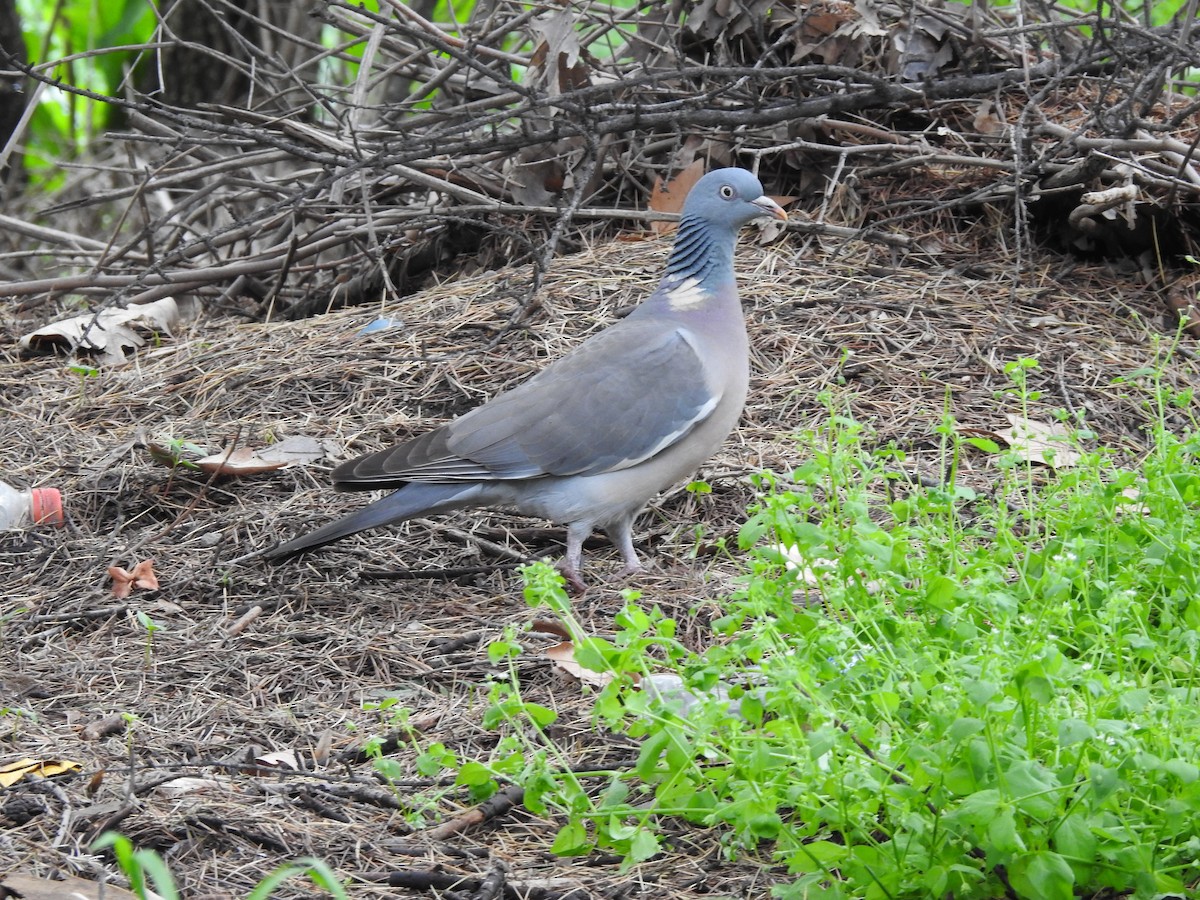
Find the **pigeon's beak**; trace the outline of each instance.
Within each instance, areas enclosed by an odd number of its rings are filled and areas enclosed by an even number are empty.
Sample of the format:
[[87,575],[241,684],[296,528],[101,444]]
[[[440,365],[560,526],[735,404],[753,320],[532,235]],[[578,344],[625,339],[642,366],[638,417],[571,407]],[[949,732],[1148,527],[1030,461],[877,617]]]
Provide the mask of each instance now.
[[787,213],[774,201],[770,198],[764,195],[750,202],[761,210],[763,215],[780,220],[786,221],[788,218]]

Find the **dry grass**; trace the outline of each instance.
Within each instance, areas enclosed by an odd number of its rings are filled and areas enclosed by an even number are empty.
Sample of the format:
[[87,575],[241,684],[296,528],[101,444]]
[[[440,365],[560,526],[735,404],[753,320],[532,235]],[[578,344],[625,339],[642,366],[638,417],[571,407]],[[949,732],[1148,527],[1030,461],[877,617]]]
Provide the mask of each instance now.
[[[416,803],[426,783],[415,775],[392,794],[355,751],[367,735],[387,730],[362,704],[393,696],[410,709],[422,742],[442,741],[464,756],[485,753],[496,737],[480,726],[489,667],[484,647],[506,624],[530,620],[510,558],[488,549],[494,543],[523,558],[559,554],[561,531],[512,517],[463,515],[360,535],[291,563],[229,562],[322,522],[363,500],[328,490],[325,466],[466,410],[608,323],[653,284],[667,248],[664,241],[612,243],[556,262],[523,326],[502,333],[526,299],[527,272],[507,271],[446,284],[377,309],[261,326],[206,319],[123,367],[81,380],[59,358],[42,359],[0,362],[0,469],[10,481],[60,485],[71,517],[68,529],[0,535],[0,696],[7,708],[0,759],[64,757],[82,763],[81,774],[0,791],[0,871],[97,876],[112,862],[88,852],[88,843],[107,826],[163,853],[191,898],[239,897],[275,865],[303,854],[324,858],[344,877],[415,869],[482,878],[499,865],[521,896],[627,897],[644,895],[761,897],[785,875],[762,858],[723,862],[715,834],[680,828],[669,856],[623,873],[611,857],[555,860],[545,851],[557,825],[519,810],[440,841],[410,827],[398,805]],[[788,435],[824,419],[820,391],[908,451],[913,471],[938,478],[936,427],[947,404],[960,423],[1001,428],[1013,402],[998,397],[1006,360],[1037,356],[1041,408],[1080,411],[1105,443],[1138,451],[1144,415],[1139,400],[1113,381],[1151,361],[1155,338],[1173,328],[1154,293],[1114,271],[1050,256],[1037,258],[1019,277],[1006,254],[942,257],[930,268],[895,266],[881,249],[784,244],[741,248],[743,291],[755,349],[752,399],[740,429],[703,472],[714,493],[671,492],[641,519],[638,539],[651,571],[626,583],[616,579],[619,556],[601,540],[584,552],[592,589],[578,604],[584,622],[608,631],[623,587],[636,587],[683,622],[686,641],[705,642],[704,623],[738,570],[738,559],[716,552],[717,538],[733,540],[752,492],[746,476],[763,466],[785,471],[799,461]],[[215,450],[298,434],[327,438],[339,449],[326,463],[231,481],[166,469],[140,448],[143,440],[172,436]],[[564,753],[585,764],[629,758],[630,746],[593,728],[581,689],[531,651],[520,665],[530,696],[560,711]],[[106,566],[153,558],[163,588],[121,602],[110,597]],[[240,765],[285,748],[295,751],[305,771],[282,774]],[[111,736],[89,741],[85,727],[121,712],[136,718]],[[1189,352],[1170,361],[1169,378],[1194,383],[1198,366]],[[356,332],[378,313],[401,319],[405,327],[363,337]],[[433,826],[466,810],[453,795],[426,817]],[[356,882],[354,897],[396,897],[401,889]],[[965,477],[987,484],[986,461],[970,457]],[[160,624],[149,653],[138,610]],[[263,612],[238,635],[230,625],[256,605]],[[188,790],[163,780],[180,774],[209,780]],[[419,577],[430,570],[474,568],[454,578]],[[411,768],[415,751],[401,745],[393,757]],[[297,883],[278,896],[313,896]],[[415,578],[379,577],[399,567]]]

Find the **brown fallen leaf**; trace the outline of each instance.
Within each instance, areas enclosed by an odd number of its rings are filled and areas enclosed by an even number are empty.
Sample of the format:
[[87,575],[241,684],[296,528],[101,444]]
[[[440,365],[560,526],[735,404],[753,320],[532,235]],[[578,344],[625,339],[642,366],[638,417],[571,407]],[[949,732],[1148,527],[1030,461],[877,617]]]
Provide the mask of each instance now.
[[[692,187],[705,173],[705,163],[698,159],[681,170],[668,182],[664,183],[661,178],[657,178],[647,205],[652,211],[677,214],[681,212],[685,200]],[[677,223],[673,221],[651,221],[650,228],[656,234],[665,234],[677,229]]]
[[114,714],[94,721],[84,727],[80,733],[81,740],[90,741],[100,740],[105,737],[121,733],[129,725],[126,717],[120,714]]
[[222,452],[196,460],[194,464],[206,473],[239,476],[258,474],[279,469],[289,464],[286,460],[267,461],[258,456],[255,451],[245,447],[229,452]]
[[615,675],[610,672],[597,672],[586,668],[575,661],[573,642],[565,641],[546,649],[545,653],[552,661],[556,667],[570,674],[580,681],[598,687],[602,687],[608,684],[614,679]]
[[134,589],[158,590],[160,585],[152,567],[153,559],[147,559],[136,564],[132,572],[118,566],[110,566],[107,570],[108,575],[113,579],[112,593],[115,598],[122,599],[128,597]]
[[973,121],[973,126],[976,132],[982,135],[999,135],[1005,130],[1005,124],[995,112],[993,101],[985,98],[979,104],[974,114]]
[[248,475],[271,471],[292,465],[298,465],[322,459],[329,455],[331,447],[327,442],[304,435],[297,435],[260,449],[242,448],[230,453],[224,451],[195,460],[193,464],[206,472],[230,475]]
[[555,620],[547,619],[536,619],[530,622],[529,629],[531,632],[551,635],[559,637],[562,641],[570,641],[571,635],[567,627]]

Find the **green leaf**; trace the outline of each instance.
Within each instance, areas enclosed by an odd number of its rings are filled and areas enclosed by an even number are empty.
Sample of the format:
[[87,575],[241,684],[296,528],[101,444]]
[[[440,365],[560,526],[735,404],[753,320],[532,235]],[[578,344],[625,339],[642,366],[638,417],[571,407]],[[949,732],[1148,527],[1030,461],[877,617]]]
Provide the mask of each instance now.
[[1190,784],[1196,781],[1200,776],[1200,769],[1196,765],[1179,758],[1165,761],[1162,765],[1163,770],[1173,775],[1185,784]]
[[646,828],[642,828],[633,836],[628,854],[629,859],[635,862],[643,862],[657,855],[660,850],[660,843],[658,837]]
[[987,836],[990,844],[989,851],[1007,855],[1025,850],[1025,845],[1021,838],[1018,834],[1014,812],[1011,808],[1006,807],[1000,810],[987,827]]
[[1091,764],[1089,768],[1089,779],[1094,797],[1097,803],[1101,803],[1110,797],[1117,788],[1120,782],[1118,773],[1099,764]]
[[793,872],[808,871],[807,867],[802,868],[798,867],[799,862],[810,860],[815,862],[822,871],[836,866],[847,857],[849,850],[844,844],[840,844],[829,841],[813,841],[802,845],[801,849],[790,857],[789,870]]
[[507,659],[515,657],[523,652],[521,647],[517,642],[501,640],[492,642],[487,646],[487,653],[489,661],[493,664],[499,663]]
[[456,764],[456,758],[453,752],[448,750],[442,743],[432,743],[425,752],[418,755],[415,761],[416,767],[419,773],[427,777],[433,777],[439,775],[443,770]]
[[493,780],[491,773],[484,765],[475,761],[468,761],[461,766],[455,779],[455,784],[474,787],[485,784]]
[[1055,813],[1059,784],[1053,774],[1033,760],[1023,760],[1014,763],[1005,772],[1004,777],[1017,807],[1023,812],[1038,817],[1049,817]]
[[149,876],[154,885],[155,891],[162,900],[179,900],[179,893],[172,875],[165,862],[159,854],[151,850],[137,850],[134,855],[137,862]]
[[544,728],[554,722],[558,717],[556,712],[549,708],[539,704],[530,702],[527,702],[521,705],[525,713],[536,726],[540,728]]
[[963,821],[976,826],[985,826],[997,815],[1004,805],[998,789],[988,789],[976,792],[963,799],[955,809],[951,811],[950,818],[955,821]]
[[1059,853],[1047,851],[1041,851],[1016,857],[1008,866],[1009,881],[1020,897],[1030,900],[1073,900],[1075,878],[1072,869]]
[[639,753],[638,761],[634,771],[638,778],[646,782],[652,782],[656,776],[659,764],[670,739],[668,732],[664,728],[652,734],[645,740]]
[[977,680],[968,680],[965,685],[967,697],[974,706],[985,707],[1000,691],[999,686],[989,681]]
[[558,856],[575,856],[587,854],[593,847],[588,837],[586,828],[582,822],[574,821],[569,823],[559,830],[550,848],[550,852]]
[[377,757],[372,760],[372,767],[382,776],[386,779],[394,781],[403,778],[405,773],[403,768],[397,760],[385,757]]
[[1076,812],[1060,822],[1053,833],[1054,848],[1065,856],[1084,861],[1092,861],[1096,859],[1097,840],[1083,815]]
[[783,826],[781,817],[776,813],[758,813],[749,820],[749,832],[761,840],[774,840],[779,834]]
[[966,738],[978,733],[984,729],[985,723],[981,719],[973,717],[961,717],[953,722],[948,730],[947,735],[950,740],[956,742],[962,741]]
[[278,887],[284,882],[299,875],[308,875],[313,882],[327,891],[340,900],[346,900],[347,895],[339,879],[330,867],[321,860],[309,857],[305,857],[279,867],[257,884],[253,890],[247,895],[246,900],[268,900]]
[[964,438],[964,443],[973,446],[982,451],[989,454],[995,454],[1001,452],[1001,446],[995,441],[987,438],[974,436]]
[[1082,720],[1073,718],[1068,718],[1060,721],[1058,728],[1058,738],[1059,746],[1065,748],[1087,741],[1095,737],[1095,731],[1090,724]]
[[621,655],[621,651],[611,642],[600,638],[590,637],[578,642],[573,655],[576,663],[591,671],[602,673],[613,671]]
[[609,810],[624,806],[630,792],[629,787],[615,775],[599,799],[598,807],[602,810]]

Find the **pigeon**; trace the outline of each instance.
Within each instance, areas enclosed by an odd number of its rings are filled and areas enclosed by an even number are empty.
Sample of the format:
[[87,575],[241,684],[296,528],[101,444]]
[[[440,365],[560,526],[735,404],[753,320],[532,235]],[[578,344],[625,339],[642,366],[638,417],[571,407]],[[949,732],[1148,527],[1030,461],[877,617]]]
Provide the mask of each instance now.
[[742,168],[721,168],[702,176],[687,195],[665,273],[656,290],[627,316],[598,333],[526,381],[453,420],[418,437],[340,464],[331,475],[336,490],[396,490],[339,520],[273,548],[264,555],[276,559],[312,549],[361,531],[422,516],[462,509],[493,509],[535,516],[567,526],[566,552],[560,570],[572,588],[582,593],[582,543],[596,528],[603,530],[621,554],[627,574],[642,568],[631,536],[634,520],[656,494],[691,475],[726,439],[743,411],[749,378],[748,338],[732,266],[738,229],[757,218],[788,219],[782,207],[765,195],[758,178]]

